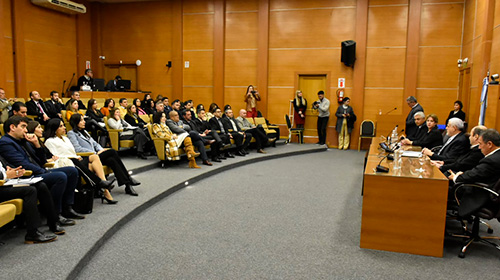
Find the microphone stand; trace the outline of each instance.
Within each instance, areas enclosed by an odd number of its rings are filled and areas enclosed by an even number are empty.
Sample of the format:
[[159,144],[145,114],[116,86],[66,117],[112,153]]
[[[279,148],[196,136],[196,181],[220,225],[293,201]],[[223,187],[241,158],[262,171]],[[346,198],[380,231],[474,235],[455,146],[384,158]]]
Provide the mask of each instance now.
[[397,108],[397,107],[394,108],[385,113],[384,115],[386,115],[398,109]]
[[66,81],[65,79],[63,82],[63,83],[61,94],[63,98],[64,96],[64,89]]
[[[67,88],[66,89],[65,93],[67,94],[71,85],[72,81],[75,76],[75,73],[73,73],[73,75],[69,83]],[[64,98],[64,93],[62,93],[63,95]]]

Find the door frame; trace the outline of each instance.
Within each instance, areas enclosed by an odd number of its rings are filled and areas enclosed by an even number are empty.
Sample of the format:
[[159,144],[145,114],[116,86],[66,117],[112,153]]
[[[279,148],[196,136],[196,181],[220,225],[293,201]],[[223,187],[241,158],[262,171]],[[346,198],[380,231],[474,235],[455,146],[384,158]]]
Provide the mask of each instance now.
[[331,71],[295,71],[294,88],[294,94],[293,98],[295,98],[295,93],[298,89],[299,80],[299,76],[313,76],[326,75],[326,80],[325,97],[326,97],[330,100],[331,100],[330,96],[331,80]]

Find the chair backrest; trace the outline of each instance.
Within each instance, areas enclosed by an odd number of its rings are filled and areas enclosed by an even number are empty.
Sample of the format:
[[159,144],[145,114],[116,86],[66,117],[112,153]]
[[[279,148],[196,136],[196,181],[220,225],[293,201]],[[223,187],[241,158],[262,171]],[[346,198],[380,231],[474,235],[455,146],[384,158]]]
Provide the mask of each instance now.
[[290,119],[288,115],[286,114],[285,113],[285,118],[288,130],[289,129],[293,128],[292,127]]
[[151,122],[151,120],[149,116],[147,115],[139,115],[139,116],[144,122],[149,123]]
[[374,137],[375,135],[375,126],[372,120],[365,120],[361,123],[360,130],[360,136],[369,136]]

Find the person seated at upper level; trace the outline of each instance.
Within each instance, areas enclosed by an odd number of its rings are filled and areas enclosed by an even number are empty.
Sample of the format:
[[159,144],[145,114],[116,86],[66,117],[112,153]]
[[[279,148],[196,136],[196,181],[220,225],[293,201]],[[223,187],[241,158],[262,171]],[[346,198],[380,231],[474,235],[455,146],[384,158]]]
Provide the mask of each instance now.
[[448,122],[451,118],[455,117],[460,119],[465,122],[466,116],[465,112],[462,111],[463,105],[463,103],[459,100],[458,100],[454,102],[454,110],[450,111],[448,118],[446,120],[446,124],[448,124]]
[[[469,170],[454,172],[450,170],[449,179],[456,183],[483,183],[492,187],[500,178],[500,135],[495,129],[487,129],[481,133],[478,140],[479,148],[484,156],[475,167]],[[456,118],[451,118],[450,122]]]
[[487,128],[484,126],[475,126],[471,131],[469,138],[470,144],[471,146],[469,152],[461,156],[456,159],[451,159],[444,161],[431,161],[431,165],[434,165],[438,167],[444,175],[448,177],[450,175],[448,170],[452,170],[454,172],[462,171],[466,171],[471,169],[475,167],[484,156],[479,148],[479,143],[478,141],[480,136]]
[[425,121],[427,130],[424,130],[424,125],[419,125],[421,119],[421,115],[416,115],[423,112],[419,112],[415,114],[415,121],[418,127],[419,127],[417,131],[424,131],[421,136],[414,140],[404,139],[400,142],[405,145],[410,145],[419,146],[423,148],[427,148],[431,149],[435,147],[443,144],[443,141],[441,133],[437,127],[438,119],[437,115],[433,114],[428,115]]
[[455,159],[464,154],[468,152],[470,149],[469,141],[466,138],[463,131],[463,121],[457,118],[452,118],[446,127],[447,133],[449,137],[442,147],[436,153],[427,148],[422,149],[422,153],[428,156],[433,160],[444,160]]
[[41,124],[45,124],[50,118],[47,113],[47,109],[38,91],[32,91],[31,90],[30,95],[31,100],[27,101],[26,104],[27,110],[28,115],[32,115],[36,116],[35,120],[39,121]]
[[115,107],[115,103],[113,99],[111,98],[105,100],[104,105],[100,110],[103,115],[109,117],[109,112]]
[[81,114],[74,114],[69,121],[72,128],[67,134],[67,136],[75,148],[75,152],[80,153],[80,152],[85,153],[89,152],[96,153],[99,157],[102,163],[103,164],[109,167],[113,170],[119,186],[126,185],[125,192],[133,196],[137,196],[138,195],[132,186],[140,185],[140,183],[130,176],[125,166],[117,153],[114,149],[106,149],[99,145],[89,134],[85,129],[85,120]]
[[62,116],[61,112],[65,107],[62,101],[59,97],[59,93],[57,91],[53,91],[50,93],[50,97],[51,96],[49,100],[45,101],[45,106],[47,109],[46,114],[51,118],[57,118],[62,119],[63,116]]
[[77,91],[73,91],[71,95],[71,99],[66,102],[65,107],[68,107],[70,101],[73,100],[77,100],[78,104],[78,110],[85,110],[87,109],[83,103],[80,99],[80,93]]
[[[183,146],[187,156],[189,163],[189,168],[200,168],[196,163],[195,157],[200,154],[194,151],[194,147],[192,141],[187,132],[185,132],[178,134],[172,132],[169,128],[166,123],[167,118],[164,112],[156,112],[153,117],[153,133],[156,137],[161,138],[166,140],[166,155],[169,160],[180,160],[180,154],[178,148]],[[172,115],[177,112],[171,111]]]
[[80,90],[85,91],[92,91],[94,88],[95,87],[93,77],[93,71],[89,68],[90,69],[86,69],[84,75],[78,78],[77,85]]
[[117,81],[122,80],[121,76],[120,75],[116,75],[114,79],[109,81],[106,86],[106,90],[111,91],[118,91],[117,85]]

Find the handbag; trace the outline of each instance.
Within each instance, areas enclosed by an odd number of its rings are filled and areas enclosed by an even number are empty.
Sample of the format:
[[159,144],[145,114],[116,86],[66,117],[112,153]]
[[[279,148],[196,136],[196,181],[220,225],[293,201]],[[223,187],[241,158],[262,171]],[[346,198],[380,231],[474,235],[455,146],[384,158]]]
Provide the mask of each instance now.
[[88,214],[92,213],[93,209],[94,195],[94,190],[92,186],[85,184],[87,185],[83,185],[80,189],[75,189],[74,202],[74,203],[73,207],[76,212],[83,214]]

